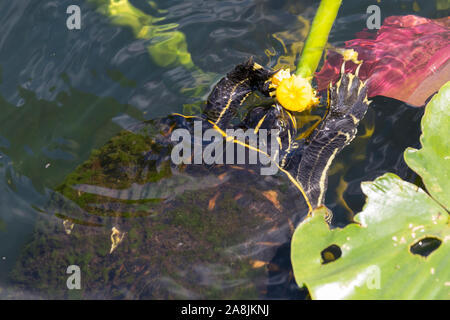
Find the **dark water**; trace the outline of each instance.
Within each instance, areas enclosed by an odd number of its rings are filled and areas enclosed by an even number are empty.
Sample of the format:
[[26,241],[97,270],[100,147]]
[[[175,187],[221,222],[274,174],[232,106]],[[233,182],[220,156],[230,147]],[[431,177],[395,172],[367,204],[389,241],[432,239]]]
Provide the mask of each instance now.
[[[66,26],[66,9],[73,1],[4,1],[0,2],[0,279],[0,297],[11,284],[10,273],[15,270],[18,258],[25,245],[33,240],[36,219],[49,214],[42,211],[57,186],[79,165],[87,160],[92,150],[100,147],[123,129],[144,120],[159,118],[174,112],[184,112],[204,99],[214,83],[235,65],[252,56],[261,64],[272,67],[293,63],[299,43],[304,40],[305,23],[299,16],[311,21],[318,1],[269,0],[219,1],[156,1],[153,5],[145,1],[129,1],[136,7],[152,17],[166,17],[159,25],[177,23],[176,29],[184,34],[194,67],[188,67],[178,64],[163,66],[150,56],[147,48],[153,40],[137,37],[129,27],[114,24],[109,17],[98,11],[96,4],[80,1],[82,16],[82,30],[68,30]],[[361,181],[371,180],[387,171],[393,172],[410,181],[417,179],[403,161],[403,150],[409,146],[418,146],[419,126],[422,110],[412,108],[392,99],[377,97],[360,126],[358,138],[336,158],[331,169],[325,204],[335,213],[336,225],[343,225],[352,214],[360,211],[365,201],[359,186]],[[345,1],[328,41],[337,47],[365,27],[366,9],[374,1]],[[431,18],[441,17],[445,13],[436,10],[436,1],[381,1],[382,17],[398,14],[416,14]],[[282,298],[304,297],[293,285],[273,285],[269,282],[267,297]],[[289,269],[289,248],[284,245],[275,257],[279,265]],[[29,296],[42,297],[31,289]],[[276,274],[271,281],[277,283]]]

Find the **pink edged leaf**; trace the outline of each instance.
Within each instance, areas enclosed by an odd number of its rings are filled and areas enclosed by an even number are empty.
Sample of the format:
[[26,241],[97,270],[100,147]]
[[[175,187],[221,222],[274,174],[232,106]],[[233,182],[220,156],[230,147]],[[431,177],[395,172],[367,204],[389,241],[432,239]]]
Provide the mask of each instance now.
[[[354,49],[358,54],[358,59],[363,61],[359,74],[362,80],[368,79],[369,97],[380,95],[397,99],[414,106],[423,106],[428,98],[450,79],[450,17],[434,20],[412,15],[405,16],[392,16],[385,19],[383,24],[376,34],[365,31],[359,32],[356,39],[345,42],[345,49]],[[316,77],[319,91],[327,88],[330,82],[336,82],[339,77],[340,69],[343,59],[341,55],[330,50],[327,55],[326,60],[320,72],[316,73]],[[346,72],[354,72],[357,65],[350,61],[346,61]]]

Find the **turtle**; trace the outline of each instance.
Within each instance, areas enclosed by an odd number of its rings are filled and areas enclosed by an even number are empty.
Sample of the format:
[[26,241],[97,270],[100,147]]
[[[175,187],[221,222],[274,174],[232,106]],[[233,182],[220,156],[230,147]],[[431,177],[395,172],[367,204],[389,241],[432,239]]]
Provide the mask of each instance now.
[[[37,223],[34,237],[23,251],[12,276],[17,288],[48,298],[171,299],[248,299],[285,297],[296,291],[302,298],[306,294],[293,284],[290,266],[286,259],[290,238],[297,224],[316,208],[323,205],[327,181],[327,172],[335,156],[355,137],[359,123],[368,109],[367,88],[357,75],[342,72],[340,80],[327,91],[326,113],[318,126],[307,136],[299,139],[294,116],[274,99],[271,82],[276,72],[260,65],[249,59],[229,72],[215,85],[207,99],[202,114],[191,116],[175,113],[163,118],[145,121],[121,132],[96,151],[56,188]],[[211,130],[228,143],[214,150],[214,155],[230,156],[234,163],[194,163],[195,152],[181,155],[185,162],[173,163],[173,152],[180,140],[172,138],[177,129],[192,136],[192,148],[211,146],[212,140],[197,140],[194,132]],[[228,148],[242,146],[248,160],[252,151],[264,156],[278,169],[276,174],[262,176],[259,171],[268,164],[240,162]],[[82,273],[83,285],[81,290],[67,290],[65,269],[70,265],[78,265]],[[229,129],[258,133],[266,130],[268,139],[256,147],[249,142],[229,135]],[[264,98],[240,119],[237,115],[250,95],[257,92]]]

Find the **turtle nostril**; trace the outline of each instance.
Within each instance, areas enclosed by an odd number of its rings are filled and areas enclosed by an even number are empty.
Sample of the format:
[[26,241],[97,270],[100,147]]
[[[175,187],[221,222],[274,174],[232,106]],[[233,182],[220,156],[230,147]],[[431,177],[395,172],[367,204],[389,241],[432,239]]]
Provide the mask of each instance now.
[[322,264],[326,264],[330,262],[332,262],[340,258],[342,254],[340,247],[334,244],[332,244],[321,252],[322,262]]

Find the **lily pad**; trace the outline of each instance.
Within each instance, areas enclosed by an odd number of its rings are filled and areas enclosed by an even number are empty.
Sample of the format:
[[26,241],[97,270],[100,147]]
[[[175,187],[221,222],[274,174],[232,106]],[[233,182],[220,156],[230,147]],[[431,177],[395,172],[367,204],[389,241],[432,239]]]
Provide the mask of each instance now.
[[312,216],[299,225],[293,236],[291,257],[297,284],[307,286],[313,299],[450,299],[450,224],[448,211],[449,205],[449,183],[450,139],[448,135],[450,125],[449,120],[450,111],[448,103],[450,95],[450,82],[446,83],[427,106],[422,122],[421,150],[409,148],[405,152],[406,163],[421,176],[429,194],[415,185],[404,181],[392,173],[387,173],[372,182],[365,182],[360,186],[367,197],[367,202],[362,212],[357,215],[355,222],[342,229],[330,230],[325,220],[330,213],[327,208],[323,207],[315,210]]
[[[323,216],[329,213],[325,207],[317,209],[312,216],[299,225],[293,236],[291,256],[296,280],[300,286],[306,285],[313,299],[450,299],[450,244],[449,216],[445,209],[428,196],[423,190],[412,184],[402,180],[394,174],[388,173],[371,182],[362,183],[362,190],[368,197],[366,207],[356,218],[357,223],[349,225],[342,229],[330,230]],[[427,243],[429,239],[441,244],[426,257],[412,252],[411,248],[420,243]]]

